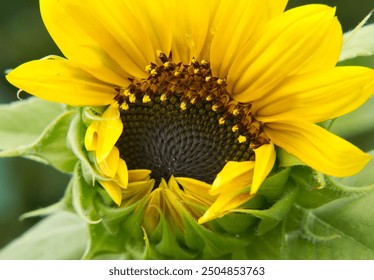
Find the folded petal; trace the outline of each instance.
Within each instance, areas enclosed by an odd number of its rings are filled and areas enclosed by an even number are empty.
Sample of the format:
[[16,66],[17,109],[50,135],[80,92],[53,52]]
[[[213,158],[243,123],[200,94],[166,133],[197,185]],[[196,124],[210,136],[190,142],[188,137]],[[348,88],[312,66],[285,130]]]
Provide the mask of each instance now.
[[103,175],[110,177],[110,178],[114,178],[117,172],[118,166],[119,161],[120,157],[118,148],[114,146],[108,155],[104,160],[99,163],[100,170],[105,174]]
[[241,162],[229,161],[220,172],[217,176],[212,185],[210,192],[211,195],[217,195],[223,192],[233,192],[239,189],[247,188],[252,184],[253,170],[256,164],[252,161],[245,161]]
[[275,162],[276,156],[274,145],[273,143],[268,143],[270,144],[265,144],[254,150],[255,154],[255,163],[252,183],[251,187],[250,194],[255,194],[260,187],[262,183],[273,168]]
[[114,147],[121,134],[123,130],[123,126],[122,121],[120,117],[119,108],[117,103],[112,103],[106,110],[99,121],[99,125],[97,142],[96,157],[97,161],[99,164],[106,159]]
[[264,122],[275,122],[287,119],[302,119],[316,123],[343,115],[352,111],[362,105],[370,96],[374,91],[374,70],[363,67],[348,66],[344,67],[336,67],[331,69],[293,76],[286,80],[270,94],[259,100],[253,102],[252,109],[258,120]]
[[265,127],[265,131],[274,144],[282,148],[286,151],[296,156],[307,165],[323,173],[330,175],[339,177],[350,176],[358,173],[370,160],[370,156],[362,151],[358,148],[347,141],[312,123],[302,121],[292,120],[287,123],[267,123]]
[[122,200],[122,194],[120,186],[114,181],[99,181],[99,182],[107,192],[112,199],[118,206],[121,204]]
[[99,106],[106,105],[112,102],[117,93],[114,86],[103,82],[97,79],[88,73],[79,68],[68,60],[56,58],[31,61],[21,65],[9,73],[6,77],[9,82],[15,86],[33,95],[49,101],[59,102],[75,106]]
[[230,70],[228,77],[228,89],[235,99],[241,102],[249,102],[260,98],[267,94],[285,78],[291,75],[311,71],[333,67],[337,62],[341,49],[342,33],[340,25],[335,16],[335,9],[322,5],[315,4],[298,7],[287,11],[281,15],[270,20],[261,32],[261,34],[254,44],[249,44],[239,53]]
[[214,201],[216,197],[211,195],[209,192],[211,188],[211,185],[195,179],[183,177],[176,177],[175,179],[183,188],[185,194],[193,197],[202,203],[207,205],[211,205]]
[[227,77],[230,68],[237,55],[246,43],[258,35],[266,22],[276,15],[280,14],[285,8],[287,1],[255,0],[240,0],[236,1],[221,1],[216,12],[219,16],[213,24],[215,37],[212,43],[210,58],[212,69],[214,75],[222,78]]
[[126,189],[128,185],[129,179],[128,169],[126,163],[123,159],[120,158],[118,162],[118,166],[117,171],[115,178],[117,180],[120,187]]
[[224,216],[225,214],[243,204],[252,198],[255,195],[250,195],[249,192],[241,193],[237,193],[229,192],[220,194],[216,201],[214,203],[204,214],[198,221],[199,224],[202,224],[214,219]]

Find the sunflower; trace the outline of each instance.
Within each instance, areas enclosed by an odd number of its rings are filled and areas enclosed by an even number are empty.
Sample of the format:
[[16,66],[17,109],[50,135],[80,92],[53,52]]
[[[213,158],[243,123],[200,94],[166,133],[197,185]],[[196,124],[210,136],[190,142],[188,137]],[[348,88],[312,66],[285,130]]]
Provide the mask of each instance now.
[[285,11],[287,0],[202,1],[198,0],[131,1],[119,0],[100,1],[40,0],[41,13],[46,27],[66,58],[52,56],[23,64],[6,75],[9,82],[23,90],[41,98],[70,105],[90,107],[101,114],[87,126],[84,146],[93,156],[93,164],[100,170],[101,176],[99,182],[118,206],[125,207],[146,198],[144,225],[152,231],[162,215],[180,225],[180,212],[185,210],[202,224],[224,215],[252,198],[274,167],[276,160],[276,147],[283,149],[314,169],[331,176],[350,176],[360,171],[369,160],[369,156],[353,145],[322,128],[318,123],[346,114],[363,104],[374,90],[374,70],[362,67],[336,67],[342,44],[342,31],[333,8],[317,4],[303,6]]

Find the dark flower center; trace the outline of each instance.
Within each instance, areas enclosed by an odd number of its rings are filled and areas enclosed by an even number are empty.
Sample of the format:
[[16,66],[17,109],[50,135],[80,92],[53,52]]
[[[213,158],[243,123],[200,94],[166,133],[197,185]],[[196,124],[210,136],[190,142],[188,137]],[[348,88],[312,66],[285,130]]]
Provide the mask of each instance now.
[[147,68],[150,74],[148,79],[139,81],[133,80],[131,85],[125,90],[119,89],[119,93],[116,98],[121,106],[121,118],[124,124],[124,130],[116,145],[119,149],[121,156],[126,162],[129,169],[148,169],[152,171],[152,177],[158,181],[162,178],[168,180],[171,175],[182,177],[188,177],[212,183],[216,176],[228,161],[241,161],[254,160],[254,154],[253,149],[260,146],[266,142],[260,123],[255,120],[250,113],[250,107],[233,101],[227,93],[225,81],[212,76],[208,61],[203,61],[199,63],[193,60],[190,65],[175,64],[161,52],[159,57],[163,65],[150,64]]

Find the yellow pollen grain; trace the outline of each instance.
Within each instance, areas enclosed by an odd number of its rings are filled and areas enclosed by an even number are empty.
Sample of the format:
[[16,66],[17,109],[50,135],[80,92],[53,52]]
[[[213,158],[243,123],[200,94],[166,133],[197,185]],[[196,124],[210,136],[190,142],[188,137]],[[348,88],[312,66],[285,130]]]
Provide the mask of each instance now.
[[225,80],[223,79],[218,79],[217,82],[218,85],[224,85],[225,84]]
[[242,135],[241,134],[238,138],[239,143],[245,143],[247,140],[248,139],[244,136]]
[[151,75],[157,75],[157,71],[154,69],[153,68],[150,72]]
[[167,96],[165,93],[161,95],[160,99],[163,103],[164,102],[167,100]]
[[217,110],[220,106],[216,104],[215,104],[212,106],[212,110],[216,112]]
[[136,101],[136,96],[134,94],[130,94],[129,96],[129,100],[131,103],[135,103]]
[[180,107],[182,111],[183,109],[183,111],[187,109],[187,104],[185,102],[181,102]]
[[129,108],[128,104],[125,102],[121,104],[120,107],[122,110],[128,110]]
[[129,94],[131,94],[129,90],[125,90],[123,93],[123,95],[127,97],[131,95]]
[[238,116],[240,112],[240,110],[238,109],[234,109],[232,114],[235,116]]
[[151,101],[151,99],[149,95],[144,95],[142,101],[144,103],[152,102]]
[[151,65],[147,65],[145,68],[146,72],[150,73],[152,70],[152,66]]
[[205,76],[205,81],[208,82],[213,78],[211,76],[207,76],[206,78]]
[[209,95],[206,97],[206,101],[210,101],[214,98],[210,95]]
[[225,119],[222,117],[221,117],[218,122],[219,122],[220,125],[224,125],[225,123]]
[[[234,132],[237,132],[239,130],[239,126],[238,125],[234,125],[232,128],[233,133]],[[240,140],[239,139],[239,141],[240,141]]]

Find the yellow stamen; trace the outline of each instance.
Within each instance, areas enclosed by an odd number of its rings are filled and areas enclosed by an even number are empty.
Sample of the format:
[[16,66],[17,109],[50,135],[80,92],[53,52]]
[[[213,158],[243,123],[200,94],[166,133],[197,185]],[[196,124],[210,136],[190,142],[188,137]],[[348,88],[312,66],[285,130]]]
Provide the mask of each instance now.
[[128,110],[129,108],[128,104],[125,102],[123,102],[120,106],[121,109],[124,110]]
[[144,103],[152,102],[151,101],[151,97],[150,99],[149,95],[144,95],[142,101]]
[[244,136],[242,135],[241,134],[238,138],[239,143],[245,143],[247,140],[248,139]]
[[187,109],[187,105],[186,102],[182,101],[184,102],[181,102],[180,107],[182,111],[183,109],[183,111]]
[[130,94],[129,96],[129,100],[131,103],[135,103],[136,101],[136,96],[134,94]]

